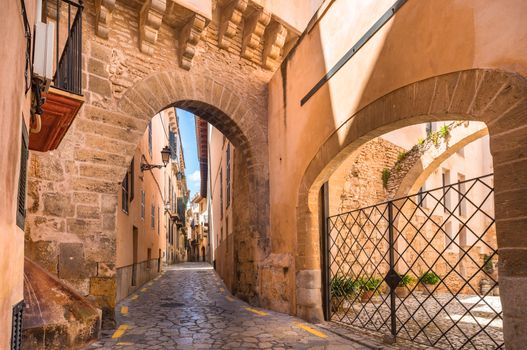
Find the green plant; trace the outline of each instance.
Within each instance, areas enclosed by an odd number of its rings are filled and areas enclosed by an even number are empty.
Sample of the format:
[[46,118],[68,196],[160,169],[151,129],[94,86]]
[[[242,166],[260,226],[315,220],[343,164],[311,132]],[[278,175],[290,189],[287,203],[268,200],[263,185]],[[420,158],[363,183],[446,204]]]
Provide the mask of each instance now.
[[405,151],[403,151],[398,153],[397,161],[399,162],[403,161],[407,156],[409,154]]
[[438,283],[440,280],[439,276],[434,272],[430,270],[430,271],[423,273],[419,279],[420,282],[424,284],[430,285],[434,285]]
[[357,281],[362,291],[373,291],[377,289],[380,285],[382,283],[382,279],[374,277],[367,278],[361,277],[357,280]]
[[382,176],[381,176],[383,184],[383,187],[386,188],[391,174],[390,175],[390,170],[386,168],[384,168],[382,172]]
[[398,285],[400,287],[407,286],[412,284],[415,282],[415,278],[408,274],[404,274],[406,275],[400,275],[401,279]]
[[331,280],[330,289],[331,295],[337,297],[346,297],[356,292],[356,288],[355,283],[352,278],[344,277],[346,276],[337,275]]
[[488,273],[492,273],[494,270],[494,263],[491,256],[485,254],[484,256],[483,254],[483,262],[484,260],[483,270]]
[[418,143],[418,146],[422,147],[424,145],[425,141],[425,139],[423,138],[418,138],[417,145]]
[[439,143],[439,133],[430,133],[429,136],[434,145],[437,147]]
[[438,132],[439,134],[442,138],[446,138],[450,135],[450,131],[449,126],[445,125],[442,125]]

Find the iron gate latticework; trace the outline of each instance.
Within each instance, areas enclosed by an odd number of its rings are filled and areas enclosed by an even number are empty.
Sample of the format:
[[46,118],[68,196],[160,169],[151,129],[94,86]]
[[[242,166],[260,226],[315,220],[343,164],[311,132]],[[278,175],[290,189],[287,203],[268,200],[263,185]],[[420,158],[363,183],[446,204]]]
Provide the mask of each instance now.
[[326,292],[329,300],[326,311],[330,321],[383,333],[394,338],[404,339],[429,346],[451,349],[503,349],[502,314],[497,278],[497,247],[494,221],[493,178],[491,174],[401,198],[329,217],[327,221],[327,275]]

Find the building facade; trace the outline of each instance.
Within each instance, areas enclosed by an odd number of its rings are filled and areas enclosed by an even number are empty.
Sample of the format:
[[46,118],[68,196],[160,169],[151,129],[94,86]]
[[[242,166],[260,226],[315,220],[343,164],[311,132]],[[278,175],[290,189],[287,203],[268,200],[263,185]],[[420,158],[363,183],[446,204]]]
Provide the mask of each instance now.
[[210,184],[210,200],[211,206],[209,222],[210,222],[210,236],[214,246],[213,257],[213,262],[216,269],[222,276],[230,276],[225,278],[226,285],[232,287],[233,280],[231,278],[234,267],[231,262],[234,257],[234,239],[232,234],[233,224],[233,196],[232,191],[233,181],[232,177],[233,169],[233,159],[235,148],[225,136],[213,126],[209,126],[209,162]]
[[[158,113],[150,122],[136,150],[128,171],[121,183],[121,195],[118,199],[117,218],[117,230],[118,234],[116,243],[117,263],[117,301],[127,296],[160,273],[165,265],[184,259],[184,251],[181,246],[182,226],[181,204],[187,196],[184,172],[183,152],[175,110],[171,108]],[[170,151],[164,163],[161,152],[167,146]]]

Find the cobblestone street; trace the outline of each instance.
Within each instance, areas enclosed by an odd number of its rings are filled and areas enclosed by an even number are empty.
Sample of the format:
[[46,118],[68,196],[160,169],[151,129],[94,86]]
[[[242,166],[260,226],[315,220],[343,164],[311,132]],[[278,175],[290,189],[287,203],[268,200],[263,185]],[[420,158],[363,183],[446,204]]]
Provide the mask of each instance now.
[[292,316],[252,307],[246,303],[230,295],[210,265],[205,263],[186,263],[171,267],[155,280],[146,284],[137,292],[121,302],[116,309],[118,325],[117,330],[103,331],[102,338],[87,349],[251,349],[366,349],[366,347],[333,334]]

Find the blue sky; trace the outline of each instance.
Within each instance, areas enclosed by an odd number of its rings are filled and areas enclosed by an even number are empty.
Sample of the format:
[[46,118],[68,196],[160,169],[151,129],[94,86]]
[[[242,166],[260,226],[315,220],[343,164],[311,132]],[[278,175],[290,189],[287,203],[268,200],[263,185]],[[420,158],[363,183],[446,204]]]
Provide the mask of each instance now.
[[177,109],[177,114],[179,117],[179,122],[181,138],[183,146],[183,152],[185,160],[185,165],[186,167],[185,172],[187,180],[187,185],[191,192],[190,199],[195,193],[199,192],[200,186],[200,181],[199,164],[197,155],[197,151],[194,114],[181,109]]

